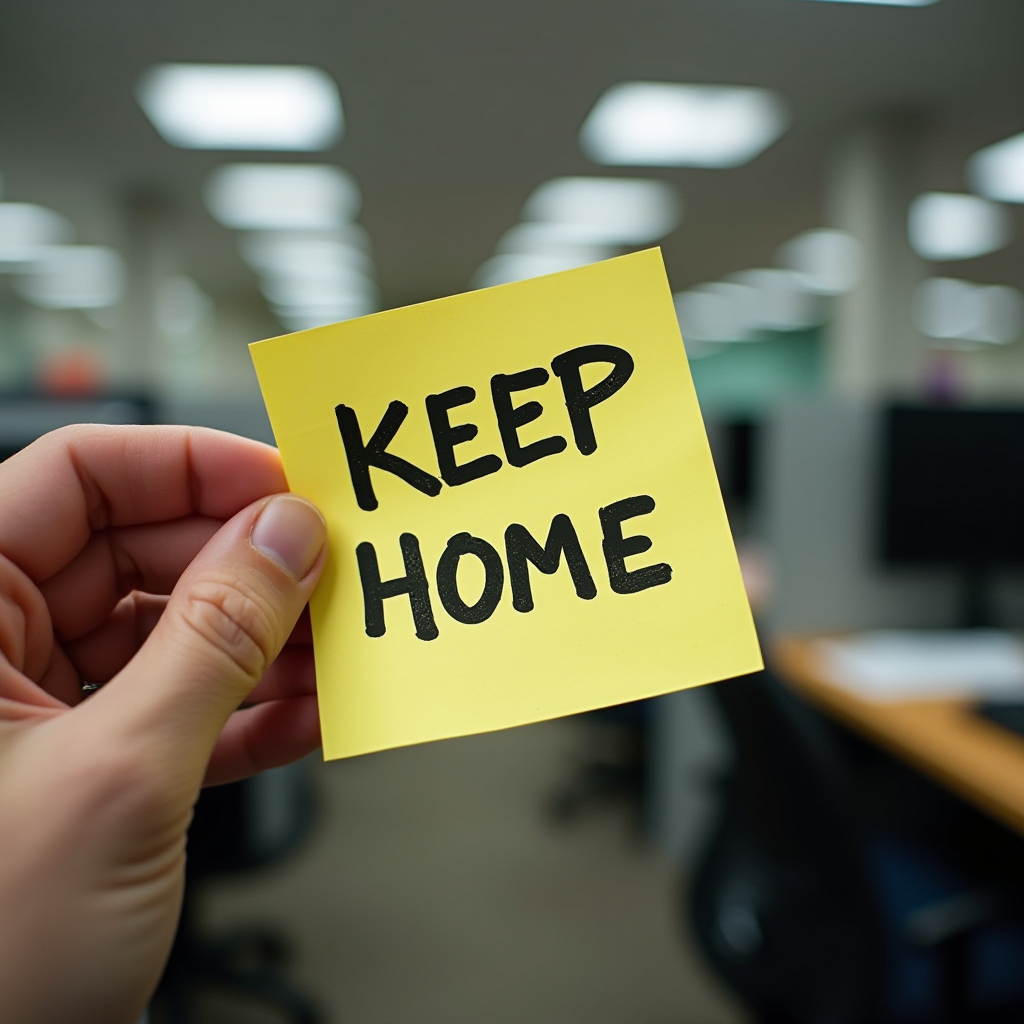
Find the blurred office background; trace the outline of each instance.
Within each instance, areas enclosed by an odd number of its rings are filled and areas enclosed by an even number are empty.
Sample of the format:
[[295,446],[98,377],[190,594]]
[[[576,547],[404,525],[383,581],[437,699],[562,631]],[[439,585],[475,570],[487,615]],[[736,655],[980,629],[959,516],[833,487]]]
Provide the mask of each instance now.
[[[209,797],[196,842],[187,925],[152,1021],[553,1022],[664,1024],[1022,1019],[1013,978],[1024,978],[1015,844],[1024,828],[1024,741],[1005,723],[968,717],[979,692],[947,691],[975,744],[1000,755],[976,777],[913,745],[873,704],[823,688],[793,636],[972,627],[1014,631],[1024,626],[1023,543],[1016,540],[1024,441],[1024,8],[1014,0],[528,0],[517,3],[395,0],[204,1],[169,4],[8,0],[0,10],[0,446],[7,455],[51,427],[78,420],[201,423],[271,441],[246,345],[260,338],[571,267],[656,244],[661,248],[771,674],[582,718],[283,772]],[[946,655],[920,651],[916,664],[997,664],[1012,700],[1024,692],[1013,633],[987,632],[976,649],[945,632]],[[966,489],[976,497],[919,545],[917,526]],[[899,497],[909,469],[929,460],[939,468]],[[951,533],[990,538],[955,548]]]

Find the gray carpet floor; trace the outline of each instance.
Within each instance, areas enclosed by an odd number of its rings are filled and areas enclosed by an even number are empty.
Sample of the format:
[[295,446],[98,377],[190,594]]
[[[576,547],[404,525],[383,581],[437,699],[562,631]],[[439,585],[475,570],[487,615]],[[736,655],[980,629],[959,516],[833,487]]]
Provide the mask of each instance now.
[[[204,919],[212,929],[253,922],[276,922],[294,941],[296,958],[289,975],[318,1000],[328,1024],[742,1024],[747,1018],[710,975],[677,920],[678,873],[630,833],[627,807],[601,807],[566,825],[553,825],[542,813],[544,799],[569,773],[579,752],[580,723],[566,720],[320,765],[314,771],[321,811],[315,832],[297,854],[268,871],[218,884],[205,901]],[[211,997],[205,1015],[216,1024],[263,1024],[277,1019],[257,1007]]]

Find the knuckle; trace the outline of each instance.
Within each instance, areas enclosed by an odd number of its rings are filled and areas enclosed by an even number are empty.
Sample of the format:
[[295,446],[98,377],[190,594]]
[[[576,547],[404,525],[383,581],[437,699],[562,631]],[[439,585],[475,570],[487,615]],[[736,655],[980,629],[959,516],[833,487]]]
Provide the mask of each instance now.
[[203,581],[189,594],[184,611],[185,623],[204,643],[224,657],[237,669],[253,680],[259,679],[274,655],[276,631],[273,617],[265,603],[251,590],[239,581],[211,581]]

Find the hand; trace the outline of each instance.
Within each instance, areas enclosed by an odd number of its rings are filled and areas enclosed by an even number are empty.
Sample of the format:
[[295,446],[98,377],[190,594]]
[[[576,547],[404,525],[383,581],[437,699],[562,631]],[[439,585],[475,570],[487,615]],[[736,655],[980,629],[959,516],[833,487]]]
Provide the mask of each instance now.
[[[320,743],[308,619],[296,626],[324,562],[325,527],[314,507],[294,496],[267,497],[288,490],[275,449],[210,430],[169,427],[71,427],[50,434],[0,466],[0,1020],[27,1024],[129,1024],[139,1016],[159,977],[174,935],[182,894],[186,831],[201,784],[233,780],[300,757]],[[83,703],[82,683],[105,684]]]

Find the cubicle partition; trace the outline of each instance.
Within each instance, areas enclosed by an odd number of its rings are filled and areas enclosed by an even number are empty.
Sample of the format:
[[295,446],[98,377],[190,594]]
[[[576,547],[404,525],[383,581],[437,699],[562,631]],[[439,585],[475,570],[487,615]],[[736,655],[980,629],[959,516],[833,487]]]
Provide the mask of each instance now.
[[940,627],[953,625],[957,609],[957,588],[953,573],[937,569],[898,569],[883,566],[878,556],[879,465],[882,413],[880,405],[833,399],[798,400],[778,407],[765,423],[761,454],[762,499],[758,529],[772,560],[772,593],[761,622],[767,636],[791,632],[840,632],[883,627]]

